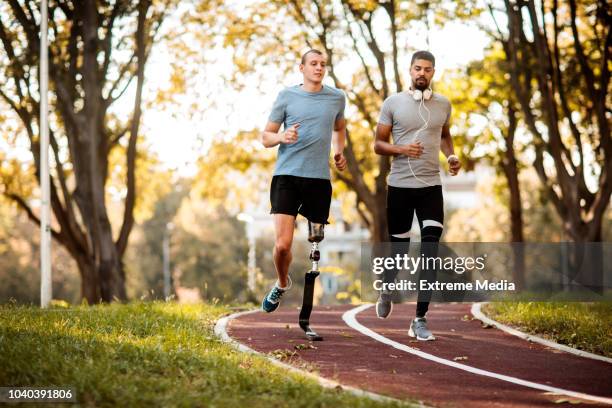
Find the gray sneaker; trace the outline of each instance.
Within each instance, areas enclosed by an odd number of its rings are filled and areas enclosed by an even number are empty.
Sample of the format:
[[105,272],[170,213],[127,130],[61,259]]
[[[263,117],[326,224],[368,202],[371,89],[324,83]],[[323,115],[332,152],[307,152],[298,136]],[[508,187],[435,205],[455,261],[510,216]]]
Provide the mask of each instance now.
[[415,318],[411,323],[408,333],[409,337],[416,337],[417,340],[426,341],[436,340],[435,339],[434,335],[428,330],[427,326],[427,322],[426,318]]
[[376,313],[379,318],[387,318],[391,313],[393,304],[391,300],[392,296],[391,292],[381,291],[378,299],[376,305]]

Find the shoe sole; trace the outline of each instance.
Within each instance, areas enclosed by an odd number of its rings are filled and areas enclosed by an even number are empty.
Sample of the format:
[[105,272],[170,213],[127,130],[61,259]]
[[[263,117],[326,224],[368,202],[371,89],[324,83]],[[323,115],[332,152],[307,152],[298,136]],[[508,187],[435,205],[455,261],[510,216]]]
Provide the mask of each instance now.
[[435,336],[432,335],[426,338],[416,336],[416,335],[412,329],[411,327],[408,332],[408,335],[413,338],[415,338],[420,341],[432,341],[436,339]]
[[261,309],[262,311],[267,313],[271,313],[278,309],[280,301],[275,308],[271,310],[267,310],[263,307],[263,303],[261,306]]
[[384,316],[379,315],[378,310],[378,306],[376,309],[376,313],[378,318],[383,319],[384,319],[391,315],[393,307],[393,303],[392,302],[390,303],[389,312]]

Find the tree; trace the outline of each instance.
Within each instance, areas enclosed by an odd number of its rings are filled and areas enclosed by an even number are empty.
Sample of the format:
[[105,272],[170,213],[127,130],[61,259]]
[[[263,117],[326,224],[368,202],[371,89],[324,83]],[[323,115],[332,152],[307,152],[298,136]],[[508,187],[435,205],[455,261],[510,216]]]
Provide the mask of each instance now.
[[[49,64],[52,113],[51,117],[50,142],[55,165],[51,178],[51,206],[55,221],[51,236],[73,256],[80,272],[82,297],[90,303],[126,299],[125,276],[122,260],[134,222],[134,209],[137,197],[135,171],[145,65],[159,29],[170,4],[166,1],[153,2],[148,0],[99,3],[92,0],[77,1],[57,0],[49,3],[49,23],[50,31]],[[0,91],[0,96],[22,123],[33,157],[33,172],[38,178],[40,171],[38,118],[39,100],[37,83],[40,21],[36,2],[11,0],[0,5],[0,39],[5,52],[1,58],[0,76],[5,85]],[[119,232],[114,237],[106,205],[106,185],[109,175],[109,154],[122,146],[125,150],[126,179],[123,218]],[[128,119],[123,121],[110,108],[130,87],[136,78],[133,107]],[[15,202],[36,224],[41,222],[28,201],[30,197],[17,191],[5,180],[3,193]]]
[[504,176],[509,193],[508,208],[510,215],[511,231],[510,242],[522,242],[524,238],[519,175],[520,169],[517,151],[522,150],[522,146],[515,141],[518,125],[516,101],[511,88],[505,79],[506,62],[502,51],[494,42],[482,60],[470,62],[465,68],[456,69],[447,76],[447,80],[442,86],[442,93],[448,96],[454,108],[458,113],[454,125],[461,127],[460,133],[469,134],[470,150],[469,161],[466,167],[471,168],[478,162],[483,161],[491,165]]
[[[562,5],[556,0],[541,3],[538,11],[534,1],[519,1],[503,0],[507,17],[507,32],[498,26],[498,39],[502,45],[507,58],[510,83],[518,101],[524,122],[534,138],[533,146],[535,151],[533,164],[550,200],[563,221],[564,230],[569,240],[576,242],[602,241],[602,222],[612,194],[612,143],[609,120],[610,114],[608,93],[610,78],[610,52],[612,48],[612,34],[609,23],[612,16],[609,6],[603,0],[595,3],[570,0]],[[490,5],[491,14],[495,17],[497,11]],[[589,179],[595,181],[589,189]]]
[[[503,188],[509,192],[502,195],[507,198],[504,202],[508,210],[510,231],[509,242],[520,243],[524,241],[524,230],[523,213],[519,175],[522,165],[519,161],[518,154],[524,147],[514,141],[519,127],[516,103],[511,87],[505,79],[507,62],[499,45],[494,41],[482,60],[473,61],[463,68],[456,69],[447,76],[447,80],[442,86],[442,93],[449,97],[453,107],[458,113],[453,124],[461,128],[460,133],[467,134],[465,138],[469,143],[471,152],[465,167],[469,170],[476,162],[483,162],[493,166],[496,171],[505,181]],[[523,286],[525,265],[521,245],[514,245],[515,255],[515,263],[513,279],[518,288]]]

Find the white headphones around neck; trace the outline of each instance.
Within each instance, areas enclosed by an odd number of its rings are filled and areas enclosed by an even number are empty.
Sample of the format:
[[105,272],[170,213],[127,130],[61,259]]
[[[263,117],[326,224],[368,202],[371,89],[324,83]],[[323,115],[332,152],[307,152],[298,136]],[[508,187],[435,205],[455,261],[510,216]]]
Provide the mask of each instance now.
[[429,88],[423,91],[417,89],[415,90],[409,89],[408,92],[413,98],[416,101],[421,101],[422,99],[426,100],[430,100],[433,94],[431,88]]

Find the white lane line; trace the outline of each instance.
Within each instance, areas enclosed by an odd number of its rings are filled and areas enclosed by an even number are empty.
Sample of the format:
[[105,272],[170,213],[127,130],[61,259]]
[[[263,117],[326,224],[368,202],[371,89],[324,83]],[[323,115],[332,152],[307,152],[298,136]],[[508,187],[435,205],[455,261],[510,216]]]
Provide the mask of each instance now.
[[477,319],[485,323],[493,326],[503,331],[531,342],[538,343],[548,347],[558,349],[568,353],[609,363],[612,363],[612,358],[610,358],[580,350],[545,339],[537,336],[525,333],[503,324],[488,317],[482,312],[481,308],[484,303],[473,303],[471,310],[472,315]]
[[230,321],[244,315],[261,312],[257,309],[232,314],[219,319],[216,323],[214,329],[214,334],[224,342],[242,352],[260,356],[266,359],[275,365],[308,378],[315,380],[320,385],[326,388],[341,389],[359,397],[365,397],[382,402],[394,402],[400,404],[400,406],[412,406],[409,402],[400,400],[349,386],[319,376],[304,370],[299,369],[265,354],[259,352],[231,338],[227,332],[227,328]]
[[476,368],[432,355],[395,341],[375,332],[357,321],[356,315],[361,312],[372,306],[372,304],[365,304],[352,309],[344,313],[342,317],[347,325],[360,333],[384,344],[388,345],[397,349],[437,363],[445,365],[475,374],[496,379],[523,386],[539,390],[606,404],[612,405],[612,399],[563,389],[533,382]]

